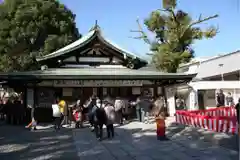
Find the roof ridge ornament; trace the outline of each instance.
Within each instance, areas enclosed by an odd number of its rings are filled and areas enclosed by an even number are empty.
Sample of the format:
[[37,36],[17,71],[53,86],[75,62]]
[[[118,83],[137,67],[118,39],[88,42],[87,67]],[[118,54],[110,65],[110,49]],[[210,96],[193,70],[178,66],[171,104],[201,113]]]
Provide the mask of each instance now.
[[100,30],[101,30],[99,25],[98,24],[98,20],[95,20],[95,25],[91,28],[89,32],[94,31],[100,32]]

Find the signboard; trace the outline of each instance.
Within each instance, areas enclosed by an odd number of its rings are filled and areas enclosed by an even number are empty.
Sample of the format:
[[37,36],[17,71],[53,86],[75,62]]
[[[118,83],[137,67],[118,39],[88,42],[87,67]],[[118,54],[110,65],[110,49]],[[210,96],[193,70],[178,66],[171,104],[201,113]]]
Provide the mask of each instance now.
[[133,87],[132,90],[132,94],[135,95],[140,95],[141,93],[141,88],[139,87]]
[[49,89],[45,88],[39,88],[37,91],[37,96],[38,100],[37,102],[37,106],[43,108],[47,108],[51,107],[54,100],[55,99],[54,94],[54,90]]
[[142,86],[143,82],[142,84],[143,81],[139,80],[54,80],[53,85],[55,87],[104,87],[111,87],[128,86]]
[[68,97],[72,96],[73,89],[71,88],[63,88],[62,93],[62,95]]

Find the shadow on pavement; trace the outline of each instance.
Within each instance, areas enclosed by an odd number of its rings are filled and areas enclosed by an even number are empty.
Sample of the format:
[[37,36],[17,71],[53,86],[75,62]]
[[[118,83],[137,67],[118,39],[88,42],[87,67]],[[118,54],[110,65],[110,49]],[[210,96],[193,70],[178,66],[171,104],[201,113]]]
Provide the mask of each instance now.
[[[96,160],[106,159],[113,160],[119,159],[132,160],[139,160],[143,159],[148,160],[168,160],[185,159],[183,160],[215,159],[219,160],[224,159],[238,160],[238,156],[236,152],[232,152],[216,145],[210,145],[205,137],[213,138],[216,134],[209,132],[201,132],[189,127],[182,126],[175,123],[169,123],[167,130],[167,135],[170,140],[168,141],[161,141],[157,140],[154,124],[149,125],[136,122],[132,122],[125,125],[115,127],[116,136],[111,140],[105,138],[103,141],[99,142],[89,128],[77,129],[63,129],[58,132],[55,131],[51,128],[43,129],[31,132],[22,127],[16,126],[0,126],[0,159],[3,160],[8,159],[13,160],[54,159],[73,159],[71,160],[79,159],[83,160],[87,159]],[[225,143],[230,140],[225,137],[220,137],[218,143]],[[106,138],[106,131],[104,128],[104,135]]]
[[[215,132],[206,130],[201,128],[196,128],[188,126],[184,126],[186,127],[182,127],[183,129],[176,132],[175,131],[175,135],[173,135],[173,138],[178,139],[186,139],[194,141],[199,141],[211,143],[212,145],[219,146],[232,150],[239,151],[239,139],[237,135],[230,134],[224,133]],[[173,125],[175,128],[176,124],[172,124],[168,127],[171,128]],[[181,126],[180,124],[179,126]]]
[[73,159],[78,159],[76,153],[75,147],[72,140],[72,134],[71,130],[65,129],[61,130],[57,132],[50,128],[46,129],[43,129],[35,131],[30,131],[25,129],[24,126],[0,126],[0,160],[21,160],[44,159],[64,159],[68,158]]
[[[116,135],[114,139],[110,140],[106,138],[106,132],[104,128],[104,134],[105,136],[102,142],[97,141],[95,135],[88,130],[90,129],[74,130],[74,137],[80,159],[93,159],[91,160],[100,159],[126,159],[139,160],[143,159],[150,160],[178,160],[176,159],[193,160],[212,159],[223,160],[227,159],[234,160],[238,160],[238,153],[234,151],[228,150],[221,147],[215,146],[201,140],[194,140],[183,138],[176,137],[176,131],[183,131],[187,128],[182,125],[179,129],[177,124],[173,124],[169,126],[167,135],[170,140],[168,141],[161,141],[157,140],[156,133],[155,129],[150,127],[146,127],[146,124],[142,124],[133,122],[128,124],[120,126],[115,127],[115,131]],[[186,137],[184,134],[182,137]]]
[[[145,129],[138,128],[127,130],[129,132],[127,137],[132,137],[132,139],[126,138],[126,141],[130,141],[135,142],[138,148],[148,150],[145,152],[151,152],[155,147],[159,147],[161,149],[156,149],[160,152],[169,151],[166,154],[172,153],[178,155],[183,153],[189,157],[193,159],[197,158],[204,159],[201,157],[208,158],[212,158],[219,159],[219,157],[228,159],[237,160],[238,158],[238,141],[235,136],[231,135],[226,136],[218,136],[222,134],[218,134],[211,132],[201,132],[196,129],[189,127],[182,126],[174,123],[169,125],[167,132],[167,136],[171,141],[158,141],[156,135],[155,130],[151,129]],[[117,127],[117,133],[121,134],[121,132],[127,132]],[[153,144],[154,143],[156,144],[149,146],[149,144]],[[181,159],[185,159],[182,156]],[[178,156],[174,158],[179,158]]]

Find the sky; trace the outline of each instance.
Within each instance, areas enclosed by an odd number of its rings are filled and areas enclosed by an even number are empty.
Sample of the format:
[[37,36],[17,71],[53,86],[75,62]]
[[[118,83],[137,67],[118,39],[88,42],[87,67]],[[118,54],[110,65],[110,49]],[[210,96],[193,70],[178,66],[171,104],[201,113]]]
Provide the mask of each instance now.
[[[76,23],[80,33],[84,35],[89,31],[92,26],[94,26],[96,19],[101,28],[105,37],[109,39],[123,48],[142,56],[145,56],[149,51],[149,46],[142,41],[132,38],[138,36],[138,34],[130,32],[130,30],[138,29],[136,19],[139,18],[142,23],[144,19],[148,17],[151,12],[157,9],[161,8],[162,0],[96,0],[60,0],[60,2],[66,5],[76,16]],[[214,25],[219,27],[219,33],[212,39],[208,39],[194,42],[193,48],[197,57],[206,57],[230,53],[240,49],[240,4],[239,0],[195,0],[194,2],[191,0],[179,0],[178,7],[191,15],[196,21],[201,13],[203,17],[218,14],[218,18],[203,24],[202,27]]]

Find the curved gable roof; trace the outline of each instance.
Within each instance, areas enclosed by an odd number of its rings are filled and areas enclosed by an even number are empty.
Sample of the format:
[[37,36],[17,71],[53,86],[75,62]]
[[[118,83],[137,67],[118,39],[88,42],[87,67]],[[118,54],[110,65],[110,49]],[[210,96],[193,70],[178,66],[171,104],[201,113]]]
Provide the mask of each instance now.
[[101,31],[100,28],[101,27],[95,26],[86,35],[82,37],[78,40],[56,51],[47,55],[41,57],[37,57],[36,59],[37,61],[41,61],[57,57],[68,53],[72,51],[82,47],[92,41],[96,37],[106,45],[123,54],[125,58],[126,57],[130,57],[134,59],[138,59],[143,62],[145,63],[149,63],[146,60],[135,54],[122,48],[108,39],[103,36]]

